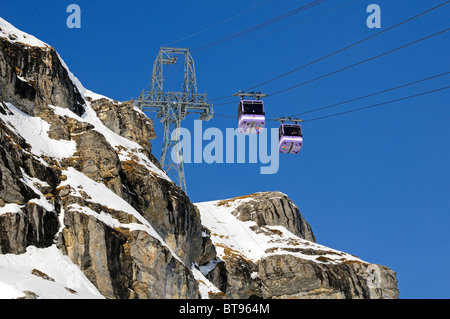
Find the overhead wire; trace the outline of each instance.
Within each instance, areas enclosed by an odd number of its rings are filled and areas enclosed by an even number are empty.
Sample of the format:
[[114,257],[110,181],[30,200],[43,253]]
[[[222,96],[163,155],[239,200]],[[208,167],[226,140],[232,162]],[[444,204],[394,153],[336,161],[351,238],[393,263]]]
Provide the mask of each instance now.
[[349,5],[360,0],[348,0],[343,3],[340,3],[328,10],[321,12],[309,17],[301,18],[297,19],[294,23],[287,25],[282,25],[279,27],[265,33],[256,34],[251,37],[246,37],[238,41],[233,41],[230,43],[224,44],[217,48],[210,50],[199,52],[196,56],[209,54],[215,52],[241,44],[246,42],[264,38],[266,38],[271,35],[278,33],[286,29],[291,28],[295,25],[303,24],[314,19],[318,17],[340,9]]
[[197,52],[203,50],[207,48],[221,44],[234,39],[250,33],[270,25],[288,18],[294,15],[304,11],[322,3],[326,2],[328,0],[315,0],[303,6],[293,10],[280,16],[274,18],[252,27],[246,29],[225,37],[215,40],[209,42],[204,45],[200,45],[196,49],[194,46],[191,52]]
[[448,28],[432,34],[401,46],[391,50],[382,53],[372,57],[350,65],[332,72],[326,74],[312,79],[292,86],[283,89],[267,95],[267,97],[273,96],[293,89],[313,82],[324,78],[341,72],[368,62],[386,55],[397,51],[410,46],[421,42],[431,38],[449,31],[450,28]]
[[[450,89],[450,86],[446,86],[428,91],[415,94],[387,101],[374,104],[367,106],[361,107],[340,112],[326,115],[310,119],[302,120],[303,123],[305,123],[319,120],[329,118],[346,114],[364,110],[376,107],[393,103],[426,95]],[[216,115],[214,116],[226,117],[232,117],[226,115]],[[274,119],[266,119],[266,121],[277,121]]]
[[[288,17],[282,17],[290,14],[292,15],[303,11],[321,3],[328,0],[316,0],[312,2],[311,2],[306,5],[289,12],[288,13],[270,20],[258,25],[224,38],[222,39],[229,38],[228,40],[224,41],[225,42],[233,39],[238,37],[238,33],[239,35],[240,36],[255,31],[265,26],[269,22],[271,23],[267,25],[269,25],[278,22]],[[210,99],[208,100],[211,101],[220,100],[228,98],[233,97],[233,95],[229,95],[221,97]],[[194,48],[193,52],[197,51]],[[227,104],[231,104],[229,103],[224,103]],[[272,21],[275,20],[277,21]],[[221,105],[223,104],[218,104]]]
[[367,106],[336,113],[322,116],[302,121],[305,122],[309,122],[323,119],[337,116],[363,110],[380,106],[409,99],[434,93],[445,90],[450,89],[450,86],[445,86],[447,87],[443,87],[429,91],[424,92],[404,97],[379,103]]
[[[380,91],[379,91],[355,98],[336,103],[322,107],[312,109],[298,113],[287,116],[293,119],[293,117],[307,114],[327,109],[335,107],[349,103],[357,101],[371,97],[384,93],[390,92],[395,90],[417,84],[434,79],[445,76],[450,74],[450,71],[438,74],[432,76],[397,86]],[[214,114],[215,117],[236,118],[235,116],[226,115],[220,114]],[[266,121],[274,121],[274,119],[266,119]],[[235,103],[237,102],[232,102]]]
[[398,23],[377,33],[351,44],[341,49],[331,53],[313,61],[282,74],[271,79],[246,89],[248,91],[276,80],[286,76],[321,61],[330,57],[346,50],[364,42],[380,35],[384,33],[402,25],[424,15],[445,5],[449,3],[450,1],[445,2],[440,4],[436,6]]
[[[442,3],[394,25],[375,34],[360,40],[322,57],[256,85],[255,85],[244,91],[248,91],[264,85],[293,73],[337,54],[382,34],[437,9],[445,5],[450,1]],[[267,95],[268,97],[288,91],[349,69],[418,43],[444,33],[450,30],[450,27],[422,38],[364,60],[358,62],[326,74],[283,89],[277,91]],[[205,48],[217,45],[254,31],[266,26],[282,20],[307,9],[327,1],[325,0],[316,0],[283,15],[272,19],[253,27],[244,30],[195,49],[192,51],[199,51]],[[334,107],[377,95],[436,78],[442,76],[446,75],[450,72],[446,72],[434,76],[408,83],[388,89],[373,93],[349,100],[291,115],[291,117],[310,113]],[[436,92],[442,90],[449,88],[447,87],[418,94],[365,107],[323,116],[305,121],[312,121],[357,111],[402,100]],[[228,21],[226,20],[221,23],[179,40],[180,41],[224,23]],[[215,114],[215,117],[222,117],[235,118],[234,116]],[[233,96],[233,95],[212,99],[210,101],[228,98]],[[214,106],[231,104],[236,102],[217,103]],[[228,20],[235,18],[236,16]]]
[[[349,1],[343,5],[341,4],[325,12],[324,12],[317,14],[309,19],[305,20],[298,21],[293,24],[294,25],[301,23],[304,23],[317,17],[323,15],[337,10],[343,7],[347,6],[352,3],[357,1],[359,0],[351,0]],[[228,95],[226,96],[210,99],[208,100],[211,101],[220,100],[230,98],[235,96],[232,95]],[[231,102],[227,103],[221,103],[216,105],[219,105],[231,104]],[[278,32],[281,30],[274,30],[276,31],[271,33],[272,34],[276,32]],[[292,27],[292,25],[287,26],[290,27]],[[283,29],[287,27],[285,26],[284,26]]]
[[290,115],[289,117],[293,117],[311,113],[338,106],[353,102],[370,97],[371,97],[384,93],[407,87],[416,84],[441,77],[450,74],[450,71],[442,73],[436,75],[404,84],[380,91],[355,98],[326,106],[313,109]]
[[[412,17],[402,21],[394,25],[375,34],[360,40],[345,47],[313,61],[301,66],[284,73],[278,76],[273,78],[251,87],[243,91],[249,91],[258,87],[266,84],[276,80],[300,70],[304,68],[326,59],[337,54],[357,45],[393,29],[426,14],[435,10],[449,3],[450,1],[445,2],[440,4],[418,14]],[[222,97],[211,99],[208,101],[220,100],[228,98],[233,97],[233,95],[228,95]],[[234,102],[228,102],[224,103],[215,104],[215,106],[226,105]],[[288,89],[273,93],[276,94],[292,89],[288,88]],[[307,83],[303,83],[296,86],[291,87],[294,88],[300,86]]]
[[256,5],[244,11],[242,11],[236,15],[228,18],[218,23],[206,28],[202,30],[189,35],[177,40],[164,45],[165,46],[173,45],[174,44],[191,38],[196,36],[213,29],[217,27],[235,19],[245,14],[250,12],[263,5],[269,2],[271,0],[266,0],[266,1],[259,3]]
[[[267,94],[266,98],[278,94],[282,93],[287,91],[313,82],[349,69],[362,64],[373,60],[391,53],[395,52],[399,50],[421,42],[431,38],[449,31],[450,28],[448,28],[432,34],[414,41],[401,46],[391,50],[385,52],[364,60],[358,62],[345,67],[326,74],[292,86],[275,92],[270,94]],[[229,102],[225,103],[215,104],[220,105],[230,104],[236,102]]]

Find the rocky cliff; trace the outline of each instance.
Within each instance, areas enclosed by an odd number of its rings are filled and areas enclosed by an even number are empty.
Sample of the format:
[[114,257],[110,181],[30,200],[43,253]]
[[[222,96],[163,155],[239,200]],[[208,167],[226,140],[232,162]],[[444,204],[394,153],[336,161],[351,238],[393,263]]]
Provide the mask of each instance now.
[[[182,190],[170,180],[152,154],[150,141],[156,138],[152,120],[148,118],[130,102],[119,102],[86,90],[51,46],[19,30],[0,18],[0,266],[0,285],[5,297],[28,298],[194,298],[398,298],[395,272],[385,267],[365,262],[353,256],[318,245],[310,226],[287,196],[276,192],[260,193],[229,200],[193,204]],[[27,277],[27,282],[13,279]]]
[[209,235],[217,251],[217,258],[209,263],[200,267],[205,276],[229,298],[296,298],[371,299],[398,298],[398,291],[395,273],[386,267],[368,263],[352,255],[317,244],[310,226],[303,218],[295,204],[284,194],[277,192],[263,192],[226,200],[198,203],[203,224],[210,230]]

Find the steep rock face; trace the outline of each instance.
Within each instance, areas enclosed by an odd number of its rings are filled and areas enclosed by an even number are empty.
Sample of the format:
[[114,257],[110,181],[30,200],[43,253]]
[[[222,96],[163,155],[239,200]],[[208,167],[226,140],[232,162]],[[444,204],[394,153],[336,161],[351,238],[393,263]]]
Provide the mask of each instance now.
[[23,254],[30,245],[43,248],[55,245],[73,261],[106,298],[199,298],[198,282],[191,272],[191,264],[202,262],[215,252],[211,243],[202,236],[202,227],[198,211],[183,192],[160,170],[159,165],[151,153],[150,140],[155,138],[152,121],[133,106],[132,102],[117,102],[86,90],[70,72],[53,48],[16,29],[0,18],[0,140],[0,254]]
[[[153,126],[153,122],[144,114],[139,110],[134,107],[132,101],[128,101],[120,103],[104,98],[102,98],[95,100],[88,98],[99,119],[100,119],[105,126],[117,134],[122,136],[143,146],[148,157],[153,157],[152,148],[150,141],[156,138],[156,135]],[[160,165],[155,159],[154,164]]]
[[6,38],[0,37],[0,84],[1,90],[0,95],[4,101],[20,104],[22,111],[30,115],[37,115],[49,104],[67,108],[80,116],[83,112],[83,106],[84,102],[80,93],[72,83],[67,71],[63,66],[58,55],[54,49],[47,45],[39,46],[32,46],[28,44],[20,42],[12,42],[10,38]]
[[203,223],[210,230],[209,234],[217,250],[217,258],[201,269],[204,275],[229,298],[285,298],[320,299],[324,298],[339,299],[396,299],[399,295],[395,272],[386,267],[366,262],[352,255],[317,244],[310,225],[306,222],[295,205],[287,196],[279,192],[263,192],[220,201],[197,203]]
[[[20,168],[24,166],[20,165],[30,158],[23,154],[22,150],[29,148],[25,140],[19,136],[15,135],[13,131],[3,125],[0,125],[0,140],[1,144],[0,151],[0,175],[1,179],[0,188],[0,197],[2,198],[1,207],[8,203],[24,204],[35,195],[24,184],[19,181],[22,176]],[[6,105],[0,102],[0,112],[5,115],[8,114]]]
[[[274,226],[278,225],[283,226],[294,234],[304,239],[315,242],[315,238],[310,226],[300,213],[299,209],[296,206],[286,195],[280,192],[263,192],[240,197],[237,199],[248,199],[235,208],[232,214],[242,221],[254,221],[258,227],[267,226]],[[219,202],[219,205],[228,205],[227,200]],[[235,202],[236,198],[231,201]]]
[[[170,250],[145,231],[136,230],[132,231],[125,227],[109,227],[94,216],[81,213],[69,205],[65,207],[64,224],[72,226],[64,228],[59,238],[58,246],[77,264],[87,277],[98,289],[105,298],[135,299],[152,298],[198,298],[198,285],[188,268],[178,259],[174,256]],[[123,213],[124,217],[129,217]]]
[[57,217],[55,213],[50,211],[45,210],[42,206],[30,202],[25,205],[25,207],[15,214],[0,216],[0,223],[2,226],[0,230],[2,233],[0,236],[0,253],[24,253],[27,246],[32,245],[38,247],[47,247],[53,244],[54,235],[57,231],[58,223]]
[[336,264],[319,263],[299,258],[289,255],[276,255],[262,259],[258,264],[258,272],[261,282],[262,298],[291,298],[314,299],[398,299],[398,290],[394,272],[383,266],[352,261]]
[[204,243],[202,237],[202,227],[199,213],[184,192],[166,179],[159,178],[155,173],[139,163],[137,160],[132,158],[122,163],[121,179],[128,185],[124,198],[146,218],[169,246],[189,265],[193,262],[199,263],[201,258]]

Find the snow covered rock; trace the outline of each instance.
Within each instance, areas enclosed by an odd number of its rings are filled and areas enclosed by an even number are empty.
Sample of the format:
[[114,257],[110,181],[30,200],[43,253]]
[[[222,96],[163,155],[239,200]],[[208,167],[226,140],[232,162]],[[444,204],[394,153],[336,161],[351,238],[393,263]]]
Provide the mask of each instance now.
[[0,299],[7,299],[11,298],[24,299],[48,298],[55,299],[104,299],[95,286],[90,282],[79,268],[71,262],[69,258],[65,256],[53,245],[47,248],[38,248],[31,246],[21,255],[7,254],[0,255]]
[[217,251],[217,258],[200,268],[205,276],[229,298],[298,298],[371,299],[398,298],[398,292],[395,272],[385,267],[368,263],[352,255],[317,244],[311,228],[301,215],[298,209],[287,196],[279,192],[262,192],[225,200],[200,203],[196,204],[200,211],[203,223],[209,231],[209,235]]
[[[198,283],[191,270],[191,265],[202,261],[212,245],[202,237],[203,228],[198,211],[183,192],[166,176],[151,153],[150,140],[156,137],[151,119],[134,107],[132,102],[117,102],[85,89],[52,47],[19,30],[0,18],[0,199],[0,254],[25,254],[29,247],[45,248],[56,247],[81,271],[103,297],[111,298],[199,298]],[[27,289],[26,296],[55,297]]]
[[229,200],[223,200],[216,204],[219,206],[232,207],[234,206],[233,215],[237,217],[240,221],[254,221],[259,228],[265,226],[283,226],[292,233],[304,239],[315,242],[315,238],[310,226],[300,213],[299,209],[296,206],[286,195],[280,192],[265,192],[248,195]]
[[68,109],[78,115],[82,115],[84,101],[78,89],[73,85],[67,69],[63,65],[57,52],[51,47],[39,41],[27,41],[34,37],[18,30],[0,17],[0,43],[1,47],[0,54],[0,85],[3,101],[9,101],[27,115],[37,115],[46,110],[48,104],[55,105]]

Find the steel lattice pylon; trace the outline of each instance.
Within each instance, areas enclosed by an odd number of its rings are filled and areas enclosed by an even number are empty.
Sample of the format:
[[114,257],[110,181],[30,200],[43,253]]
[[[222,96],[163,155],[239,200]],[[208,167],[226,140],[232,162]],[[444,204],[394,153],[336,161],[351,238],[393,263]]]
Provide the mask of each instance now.
[[[201,120],[207,121],[213,117],[213,106],[207,102],[206,94],[197,94],[197,87],[194,62],[188,48],[175,48],[161,47],[153,66],[151,85],[149,91],[142,90],[140,97],[135,101],[135,105],[143,111],[157,112],[156,118],[160,118],[164,126],[163,143],[162,153],[160,161],[161,166],[167,174],[172,173],[175,177],[177,183],[186,193],[187,191],[181,149],[179,149],[181,123],[189,113],[199,114]],[[184,78],[182,92],[164,92],[164,79],[163,66],[176,63],[179,55],[184,56]]]

